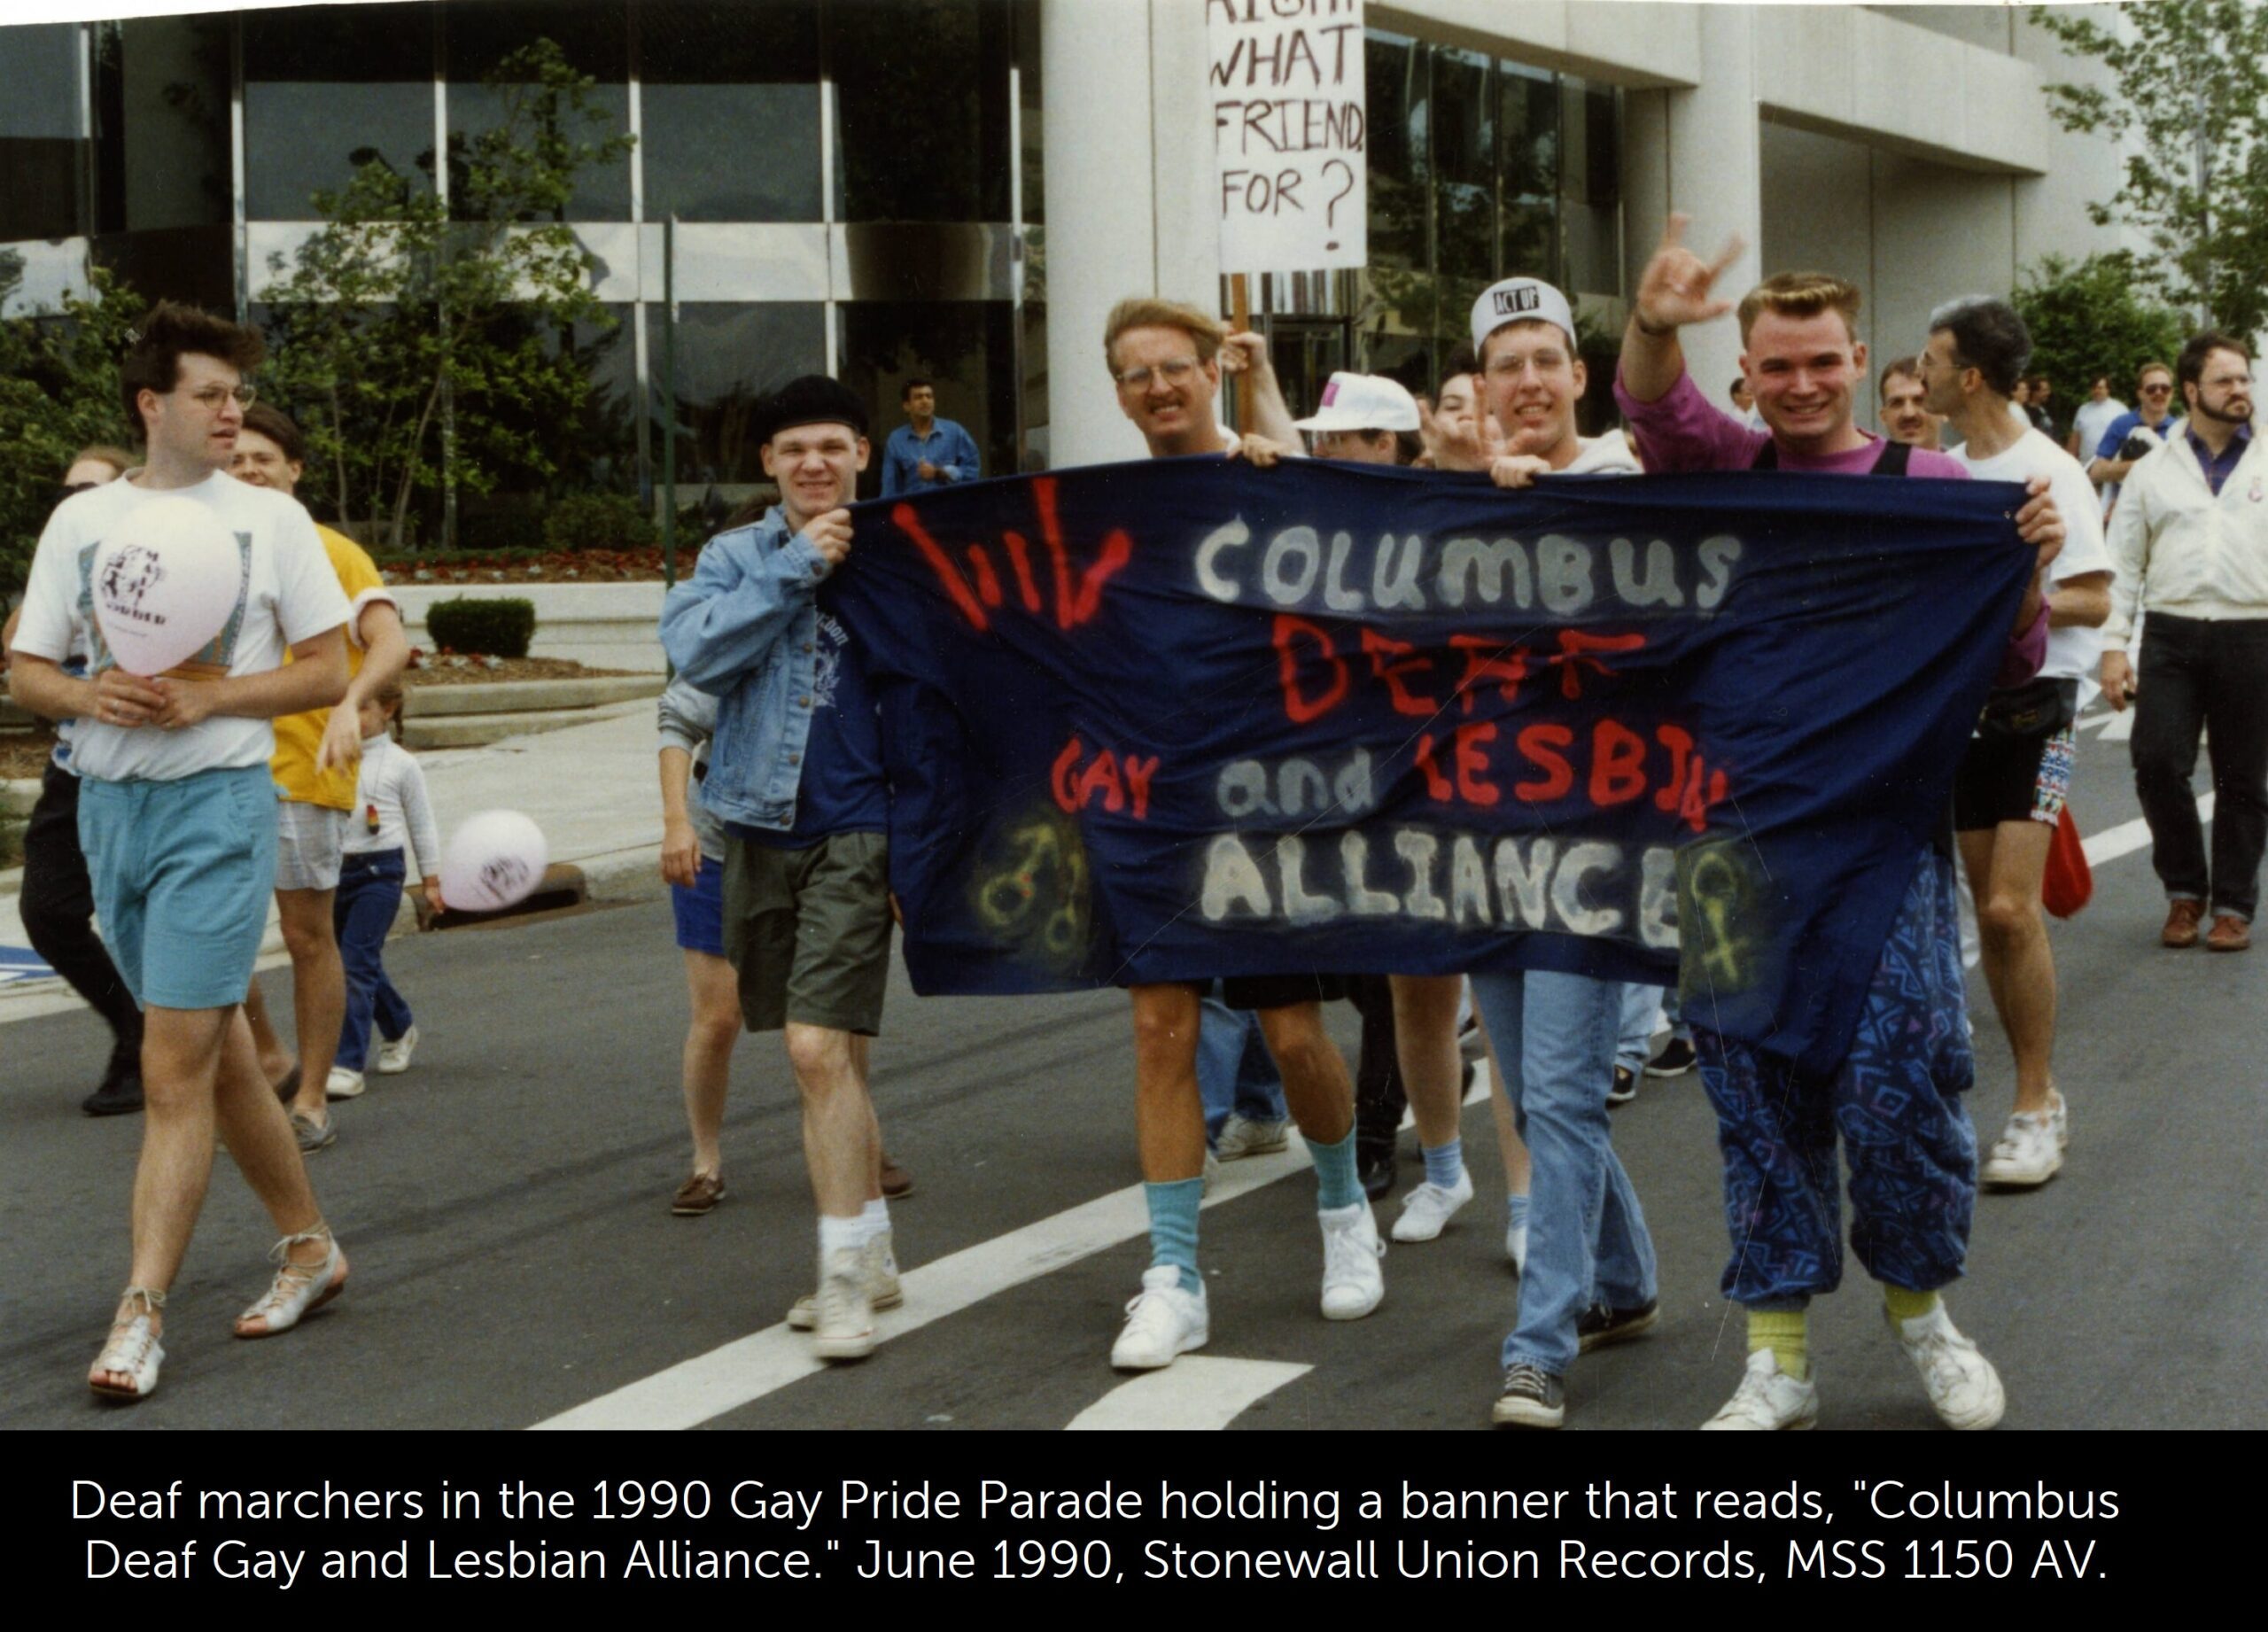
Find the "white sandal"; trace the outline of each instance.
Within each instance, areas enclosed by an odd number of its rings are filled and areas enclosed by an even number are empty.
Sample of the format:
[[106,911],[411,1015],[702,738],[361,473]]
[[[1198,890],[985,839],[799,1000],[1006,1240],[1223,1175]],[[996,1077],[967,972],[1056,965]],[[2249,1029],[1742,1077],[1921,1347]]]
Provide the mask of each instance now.
[[[153,1325],[151,1317],[167,1302],[165,1292],[145,1287],[128,1287],[121,1300],[121,1307],[139,1300],[143,1312],[116,1321],[88,1379],[92,1390],[107,1397],[137,1400],[154,1393],[165,1354]],[[100,1379],[106,1375],[125,1376],[128,1380],[125,1387]]]
[[[236,1336],[245,1339],[257,1339],[283,1333],[296,1325],[306,1314],[329,1302],[344,1288],[347,1268],[344,1255],[326,1224],[281,1240],[269,1254],[281,1265],[268,1292],[237,1317]],[[291,1260],[290,1250],[297,1244],[318,1240],[328,1242],[329,1251],[318,1264],[301,1264]],[[245,1331],[244,1323],[257,1319],[267,1323],[261,1331]]]

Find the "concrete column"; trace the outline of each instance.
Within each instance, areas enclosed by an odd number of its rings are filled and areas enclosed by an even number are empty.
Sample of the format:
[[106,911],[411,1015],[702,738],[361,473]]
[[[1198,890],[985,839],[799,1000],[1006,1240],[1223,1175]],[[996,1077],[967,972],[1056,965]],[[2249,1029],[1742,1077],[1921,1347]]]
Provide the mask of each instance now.
[[1056,467],[1139,458],[1145,445],[1121,413],[1101,356],[1100,341],[1107,312],[1119,298],[1158,289],[1151,68],[1153,9],[1149,0],[1040,0],[1051,463]]
[[[1688,243],[1704,256],[1712,255],[1729,234],[1738,234],[1747,248],[1720,279],[1717,287],[1722,297],[1736,300],[1761,277],[1762,201],[1755,41],[1759,7],[1727,4],[1701,6],[1698,16],[1700,55],[1698,82],[1693,89],[1666,91],[1668,208],[1692,216]],[[1738,329],[1730,317],[1689,329],[1681,337],[1690,370],[1705,389],[1738,371]],[[1659,237],[1663,221],[1631,215],[1627,227],[1634,260],[1642,268]]]

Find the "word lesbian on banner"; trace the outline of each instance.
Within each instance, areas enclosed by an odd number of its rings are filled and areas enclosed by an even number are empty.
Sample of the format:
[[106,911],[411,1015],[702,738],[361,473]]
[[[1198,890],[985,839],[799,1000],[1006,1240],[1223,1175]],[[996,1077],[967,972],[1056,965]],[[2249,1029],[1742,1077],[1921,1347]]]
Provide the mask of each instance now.
[[1367,265],[1366,120],[1363,0],[1207,0],[1208,90],[1213,110],[1221,265],[1229,273],[1357,268]]
[[918,991],[1009,993],[1274,972],[1450,973],[1506,965],[1671,983],[1719,1030],[1824,1069],[1840,1058],[1920,846],[1930,843],[2031,569],[2010,518],[2022,490],[2007,485],[1790,475],[1551,479],[1512,494],[1476,478],[1293,461],[1270,471],[1207,457],[1072,470],[858,506],[851,559],[823,593],[866,662],[882,711],[891,794],[891,869]]

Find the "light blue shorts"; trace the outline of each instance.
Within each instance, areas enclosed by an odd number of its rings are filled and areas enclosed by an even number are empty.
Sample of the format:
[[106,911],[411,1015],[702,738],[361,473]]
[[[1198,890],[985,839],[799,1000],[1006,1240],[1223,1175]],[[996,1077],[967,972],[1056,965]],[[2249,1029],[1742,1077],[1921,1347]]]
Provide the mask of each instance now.
[[268,769],[264,765],[205,772],[174,781],[84,780],[79,806],[80,830],[104,942],[130,991],[142,1005],[188,1010],[228,1007],[244,1000],[261,941],[275,876],[277,835],[276,792]]

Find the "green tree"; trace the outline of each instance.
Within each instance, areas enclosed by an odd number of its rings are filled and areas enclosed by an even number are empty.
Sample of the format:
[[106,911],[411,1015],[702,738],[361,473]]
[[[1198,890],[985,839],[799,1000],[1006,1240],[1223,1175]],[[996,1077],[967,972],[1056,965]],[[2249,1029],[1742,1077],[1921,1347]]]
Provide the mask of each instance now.
[[[73,455],[89,443],[138,444],[139,426],[129,427],[120,398],[118,363],[128,344],[128,332],[144,308],[144,300],[99,267],[92,271],[89,298],[65,295],[60,313],[41,313],[0,321],[0,591],[21,587],[34,548],[57,501],[58,486]],[[6,268],[0,268],[0,283],[10,282]],[[20,260],[12,270],[20,278]]]
[[2268,7],[2255,0],[2155,0],[2120,9],[2113,28],[2058,9],[2032,9],[2031,21],[2058,37],[2068,53],[2101,60],[2116,81],[2112,87],[2049,85],[2050,113],[2069,130],[2107,135],[2118,142],[2125,158],[2124,182],[2114,197],[2089,206],[2098,226],[2119,220],[2140,228],[2157,253],[2135,263],[2138,278],[2177,304],[2201,307],[2210,326],[2251,337],[2268,326]]
[[2114,395],[2131,400],[2136,370],[2146,361],[2172,361],[2188,328],[2180,312],[2145,301],[2136,291],[2136,273],[2129,256],[2094,255],[2077,264],[2053,254],[2024,270],[2011,301],[2030,329],[2034,346],[2031,370],[2048,376],[2066,416],[2086,399],[2094,376],[2109,374]]
[[347,186],[314,198],[327,224],[300,246],[291,264],[271,260],[272,385],[303,422],[317,501],[366,539],[396,549],[406,544],[416,501],[454,484],[460,491],[485,494],[508,478],[540,484],[557,474],[554,428],[572,423],[591,390],[572,333],[614,326],[594,291],[594,261],[563,222],[579,173],[625,153],[632,137],[604,134],[609,118],[594,103],[594,81],[574,71],[555,43],[540,39],[505,58],[485,82],[498,94],[498,121],[478,133],[453,133],[444,156],[449,200],[374,155],[362,155]]

